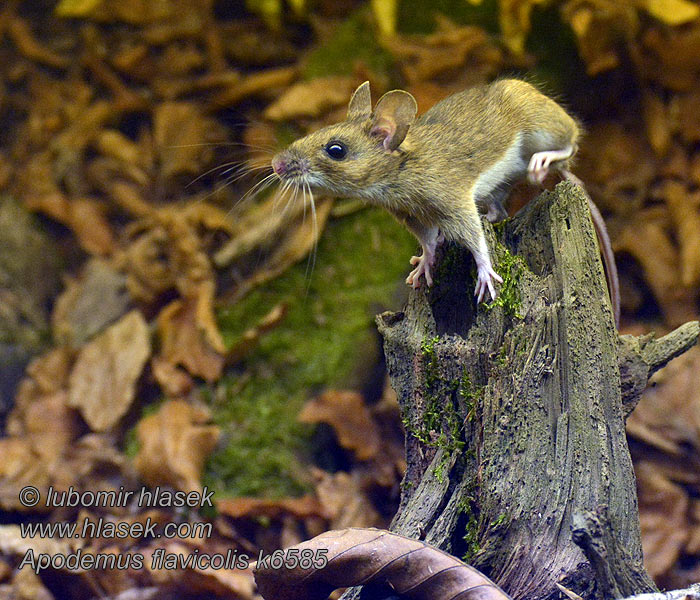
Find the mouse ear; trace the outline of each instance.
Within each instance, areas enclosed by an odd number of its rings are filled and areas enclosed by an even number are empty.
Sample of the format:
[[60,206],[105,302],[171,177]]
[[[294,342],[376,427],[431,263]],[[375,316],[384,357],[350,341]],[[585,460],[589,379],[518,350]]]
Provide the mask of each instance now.
[[373,121],[369,134],[380,138],[385,149],[389,151],[395,150],[404,140],[410,126],[414,122],[417,111],[417,104],[415,98],[408,92],[401,90],[394,90],[382,95],[375,108]]
[[372,110],[371,103],[370,86],[369,81],[365,81],[356,89],[351,98],[348,107],[346,120],[365,119],[370,118]]

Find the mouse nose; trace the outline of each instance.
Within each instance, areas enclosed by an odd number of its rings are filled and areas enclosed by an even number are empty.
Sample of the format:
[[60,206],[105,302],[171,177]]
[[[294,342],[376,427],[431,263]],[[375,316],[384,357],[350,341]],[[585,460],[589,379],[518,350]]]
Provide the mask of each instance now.
[[285,160],[279,157],[274,157],[272,161],[272,167],[274,171],[278,176],[282,176],[286,172],[287,164]]

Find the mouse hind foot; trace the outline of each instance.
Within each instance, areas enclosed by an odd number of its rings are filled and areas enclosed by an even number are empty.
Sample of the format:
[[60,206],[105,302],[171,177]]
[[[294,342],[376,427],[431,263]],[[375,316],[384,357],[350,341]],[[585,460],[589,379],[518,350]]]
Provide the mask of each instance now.
[[560,150],[551,150],[534,153],[531,157],[528,166],[527,173],[527,177],[530,183],[541,185],[547,176],[551,165],[556,162],[563,161],[571,157],[575,153],[575,149],[572,145]]
[[477,302],[481,303],[488,291],[492,300],[496,298],[496,294],[493,281],[496,281],[502,283],[503,279],[496,273],[491,264],[490,260],[484,261],[475,256],[477,264],[477,281],[474,293],[477,298]]

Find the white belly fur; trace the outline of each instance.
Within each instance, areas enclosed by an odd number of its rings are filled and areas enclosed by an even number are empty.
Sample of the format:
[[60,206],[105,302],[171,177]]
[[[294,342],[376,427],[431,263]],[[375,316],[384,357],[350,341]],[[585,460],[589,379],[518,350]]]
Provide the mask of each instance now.
[[505,182],[509,182],[525,174],[528,165],[522,156],[522,134],[518,133],[513,142],[507,149],[502,157],[488,169],[478,177],[472,189],[474,199],[479,202],[488,201],[489,195]]

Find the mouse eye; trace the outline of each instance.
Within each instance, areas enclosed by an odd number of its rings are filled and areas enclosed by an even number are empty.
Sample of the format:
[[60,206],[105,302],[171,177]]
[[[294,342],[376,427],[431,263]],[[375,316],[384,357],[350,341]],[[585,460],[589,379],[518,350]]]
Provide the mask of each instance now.
[[342,143],[338,141],[330,141],[325,147],[325,151],[329,157],[335,160],[341,160],[345,158],[347,154],[347,147]]

